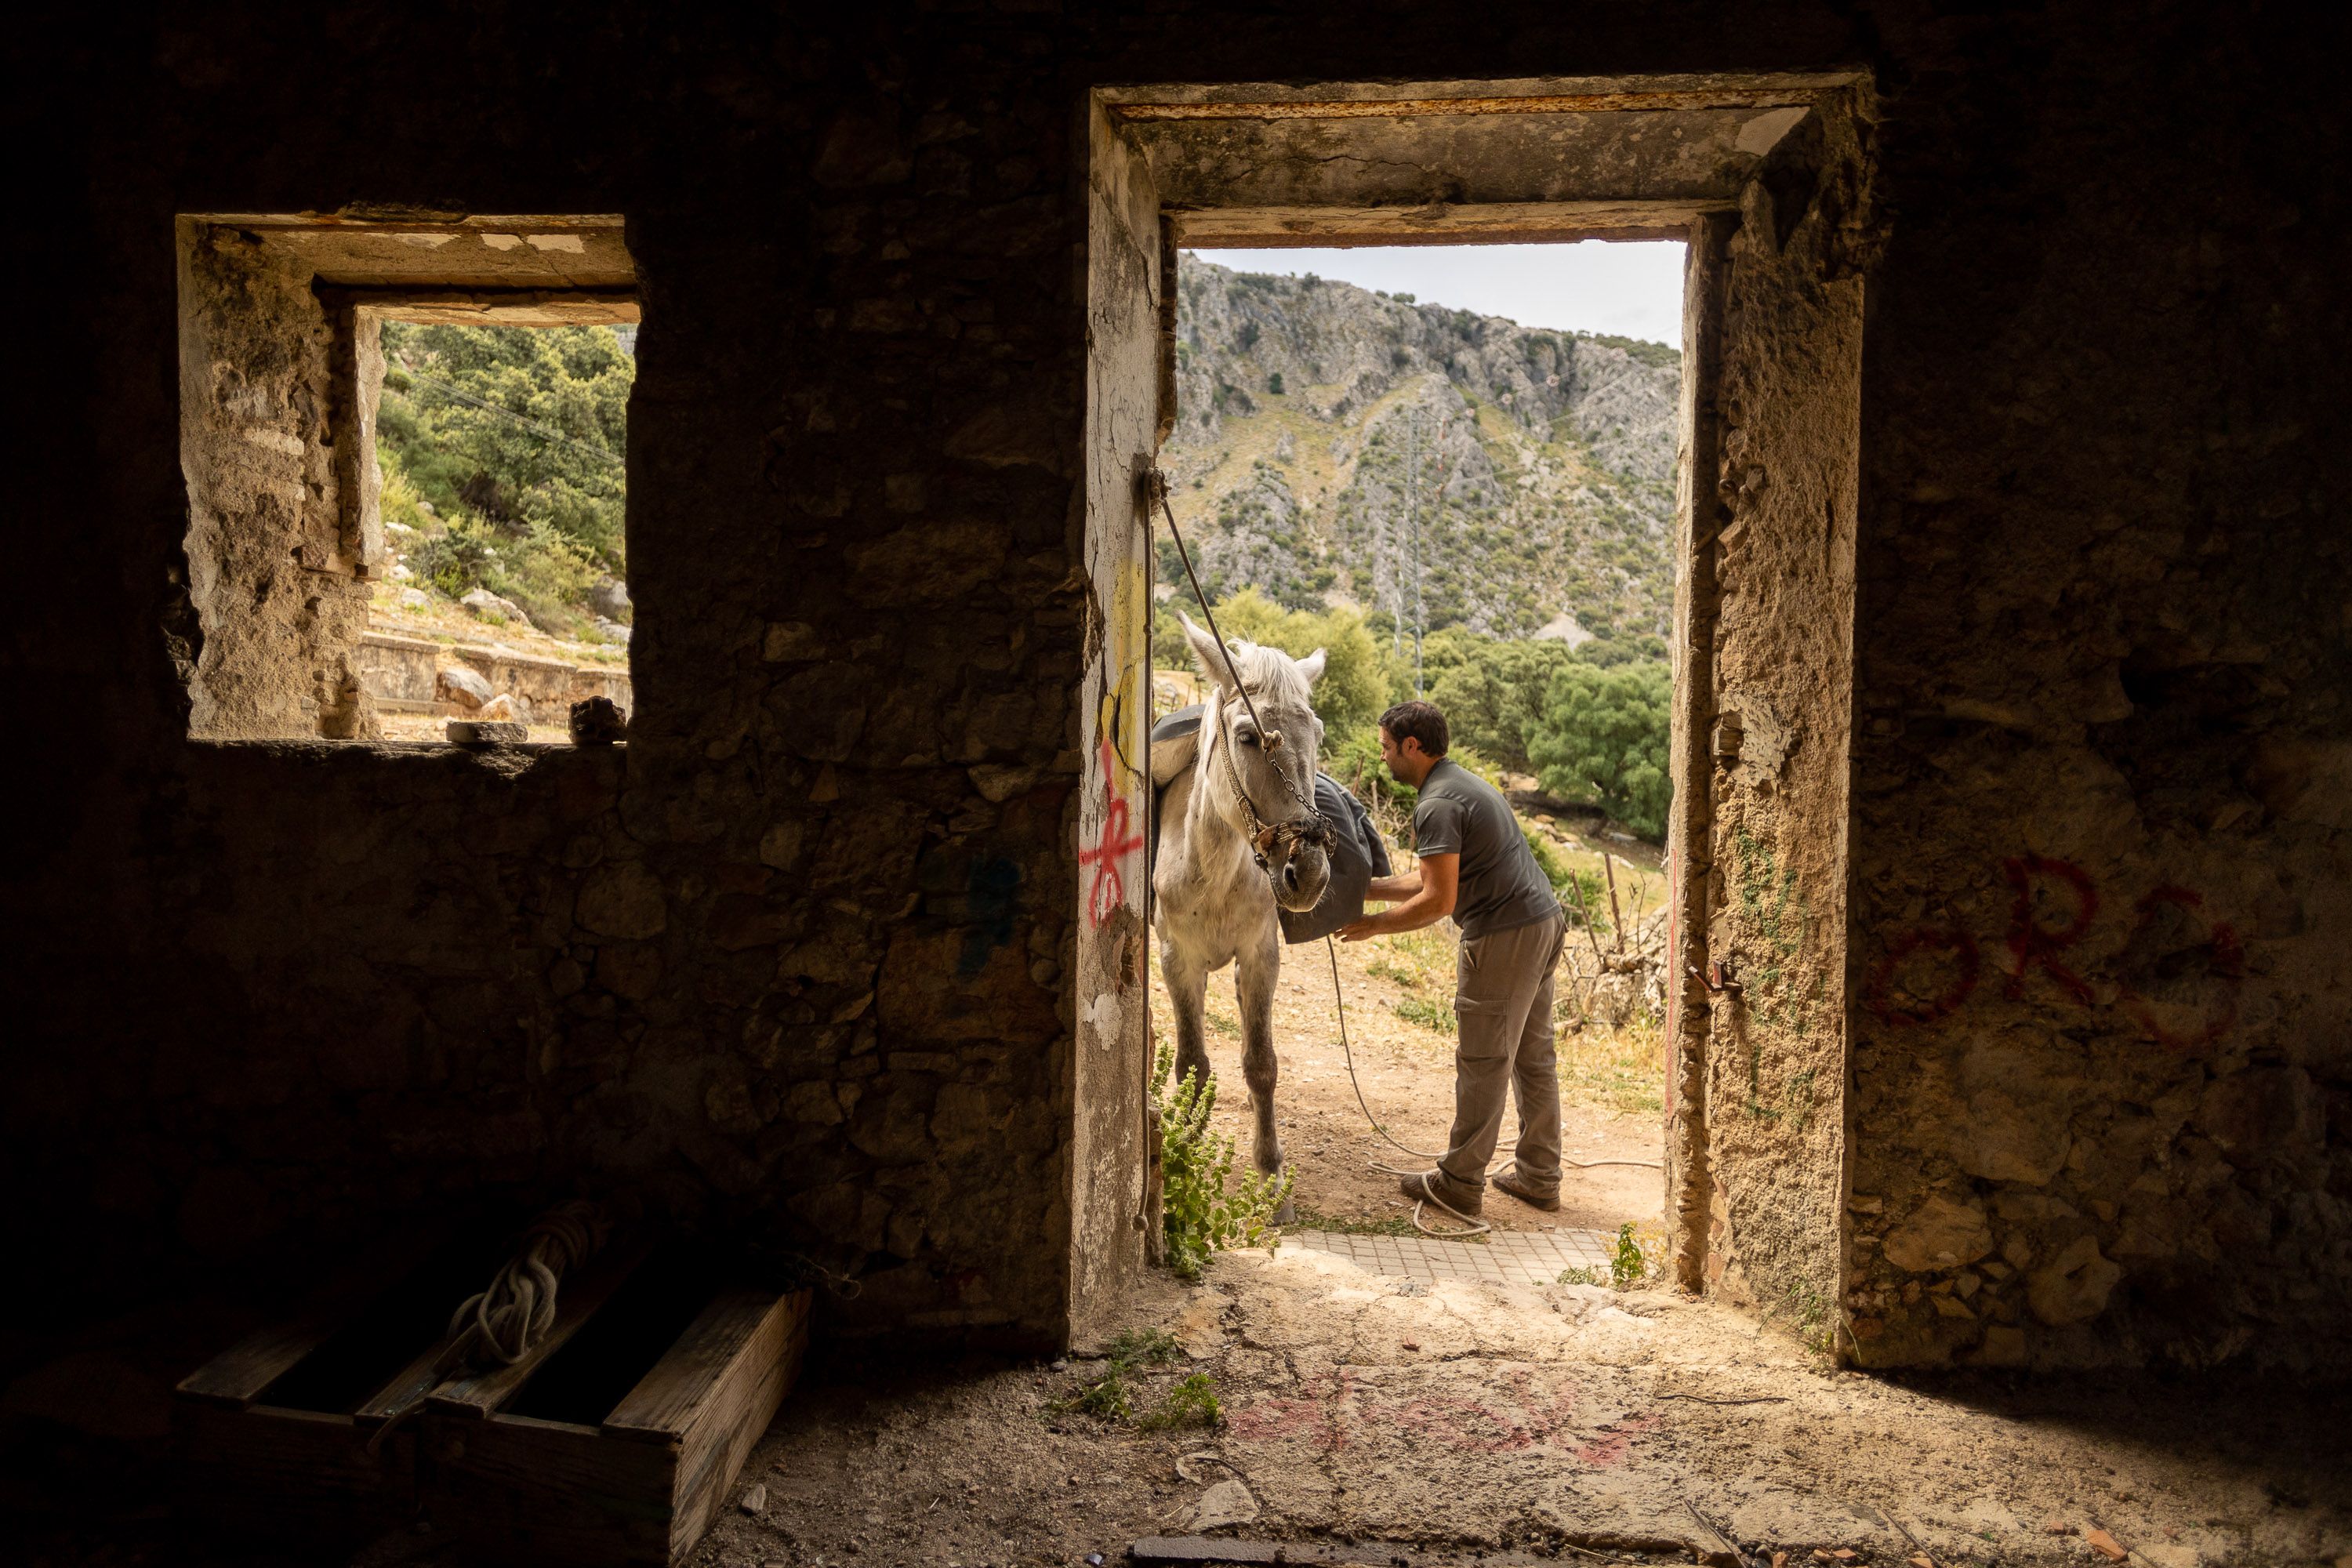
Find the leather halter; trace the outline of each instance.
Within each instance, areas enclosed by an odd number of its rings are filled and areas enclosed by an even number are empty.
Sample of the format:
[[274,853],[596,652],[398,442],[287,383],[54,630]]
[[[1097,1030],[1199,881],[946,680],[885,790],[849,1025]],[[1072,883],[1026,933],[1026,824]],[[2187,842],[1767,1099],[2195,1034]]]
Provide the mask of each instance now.
[[[1274,873],[1271,857],[1278,845],[1286,860],[1303,844],[1311,844],[1329,853],[1334,835],[1328,821],[1310,802],[1301,800],[1286,773],[1278,764],[1272,766],[1278,782],[1304,814],[1273,825],[1263,819],[1242,780],[1234,759],[1234,744],[1221,702],[1216,733],[1210,738],[1213,748],[1222,742],[1227,778],[1249,822],[1248,838],[1254,858],[1271,882]],[[1245,697],[1244,701],[1269,753],[1280,750],[1282,734],[1265,726]]]

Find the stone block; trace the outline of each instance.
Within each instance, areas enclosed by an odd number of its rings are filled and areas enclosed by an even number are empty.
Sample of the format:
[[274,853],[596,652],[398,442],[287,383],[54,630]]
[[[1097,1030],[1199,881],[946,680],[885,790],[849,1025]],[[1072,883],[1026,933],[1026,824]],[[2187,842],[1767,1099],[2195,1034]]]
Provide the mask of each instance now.
[[1974,1364],[1999,1367],[2018,1367],[2026,1364],[2029,1353],[2026,1333],[2021,1328],[1996,1324],[1988,1326],[1982,1340],[1975,1350],[1964,1359]]
[[1972,1202],[1961,1203],[1937,1195],[1929,1197],[1887,1234],[1885,1243],[1885,1257],[1897,1267],[1916,1272],[1947,1269],[1975,1261],[1992,1250],[1993,1237],[1983,1209]]
[[574,909],[578,925],[599,935],[637,941],[661,932],[667,924],[667,899],[659,880],[639,862],[622,862],[598,868],[584,882]]
[[1984,1179],[2044,1185],[2063,1167],[2070,1142],[2067,1108],[2064,1101],[2044,1098],[2021,1099],[2003,1090],[1986,1089],[1970,1096],[1966,1119],[1952,1127],[1953,1155],[1963,1171]]
[[2299,1068],[2252,1068],[2217,1079],[2206,1089],[2191,1124],[2215,1142],[2232,1163],[2242,1167],[2264,1159],[2289,1159],[2315,1152],[2325,1137],[2326,1109],[2308,1072]]
[[2036,1317],[2046,1325],[2060,1326],[2088,1321],[2104,1311],[2113,1289],[2123,1276],[2122,1268],[2101,1255],[2095,1237],[2084,1236],[2076,1239],[2028,1279],[2028,1303]]
[[467,747],[479,747],[521,744],[529,739],[527,725],[511,720],[450,720],[446,726],[446,737],[450,744]]

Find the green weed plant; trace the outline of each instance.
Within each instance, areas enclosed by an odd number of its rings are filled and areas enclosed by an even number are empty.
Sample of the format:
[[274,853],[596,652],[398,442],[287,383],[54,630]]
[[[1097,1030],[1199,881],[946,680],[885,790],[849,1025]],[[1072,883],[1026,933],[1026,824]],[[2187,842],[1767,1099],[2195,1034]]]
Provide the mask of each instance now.
[[1108,1423],[1131,1423],[1148,1431],[1190,1426],[1215,1427],[1223,1420],[1213,1378],[1206,1373],[1194,1373],[1174,1384],[1153,1411],[1138,1420],[1134,1410],[1135,1394],[1128,1380],[1140,1370],[1173,1363],[1181,1355],[1181,1348],[1172,1336],[1160,1330],[1123,1331],[1108,1348],[1103,1370],[1068,1397],[1046,1405],[1049,1415],[1083,1415]]
[[1272,1178],[1252,1169],[1234,1183],[1234,1141],[1213,1131],[1209,1124],[1216,1096],[1215,1079],[1188,1072],[1171,1093],[1165,1093],[1173,1067],[1172,1050],[1163,1043],[1154,1061],[1153,1095],[1162,1125],[1162,1223],[1168,1265],[1181,1278],[1197,1280],[1213,1251],[1273,1244],[1279,1237],[1273,1221],[1290,1196],[1292,1177],[1287,1170]]

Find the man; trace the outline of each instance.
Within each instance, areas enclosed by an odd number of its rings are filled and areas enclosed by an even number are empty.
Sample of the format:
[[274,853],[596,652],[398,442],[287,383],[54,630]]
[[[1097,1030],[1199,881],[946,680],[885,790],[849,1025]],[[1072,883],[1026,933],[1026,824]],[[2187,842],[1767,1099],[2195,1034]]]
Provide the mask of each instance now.
[[1456,1111],[1446,1152],[1435,1170],[1402,1177],[1403,1194],[1470,1217],[1479,1214],[1508,1089],[1516,1090],[1520,1125],[1514,1166],[1492,1176],[1495,1186],[1542,1210],[1558,1209],[1561,1166],[1561,1115],[1552,1026],[1553,977],[1561,954],[1567,918],[1504,798],[1485,781],[1446,759],[1450,726],[1435,705],[1414,700],[1391,708],[1379,721],[1382,757],[1392,775],[1420,792],[1412,823],[1419,866],[1412,875],[1375,879],[1366,896],[1395,906],[1347,925],[1338,933],[1346,942],[1419,929],[1454,913],[1462,930],[1455,1005],[1458,1017]]

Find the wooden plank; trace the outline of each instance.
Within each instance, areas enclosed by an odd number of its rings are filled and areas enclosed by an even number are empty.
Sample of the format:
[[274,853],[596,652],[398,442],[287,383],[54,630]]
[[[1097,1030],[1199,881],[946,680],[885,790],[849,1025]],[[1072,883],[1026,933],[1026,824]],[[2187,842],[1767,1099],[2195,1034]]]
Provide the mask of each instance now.
[[362,1523],[374,1510],[402,1512],[411,1505],[415,1489],[415,1440],[412,1433],[397,1432],[374,1453],[367,1449],[368,1437],[348,1417],[257,1405],[239,1411],[191,1402],[179,1409],[175,1433],[182,1460],[176,1474],[191,1510],[252,1528],[257,1524],[298,1533],[331,1532]]
[[1271,121],[1419,117],[1438,115],[1572,114],[1747,110],[1810,105],[1822,95],[1821,89],[1779,86],[1743,88],[1712,86],[1694,89],[1654,88],[1632,90],[1515,95],[1454,95],[1416,98],[1261,101],[1113,102],[1106,105],[1106,113],[1121,123],[1236,120]]
[[260,1330],[181,1380],[175,1390],[181,1396],[204,1403],[242,1408],[256,1400],[275,1381],[294,1367],[372,1300],[421,1264],[446,1237],[440,1227],[406,1226],[366,1249],[336,1272],[286,1321]]
[[593,1427],[499,1414],[482,1419],[429,1412],[425,1420],[425,1503],[438,1525],[461,1536],[474,1551],[506,1547],[516,1560],[563,1563],[569,1568],[665,1568],[668,1563],[675,1458],[667,1447],[603,1438]]
[[411,1410],[445,1380],[444,1360],[449,1353],[450,1342],[445,1338],[424,1348],[404,1368],[360,1405],[352,1417],[361,1428],[371,1431]]
[[1678,235],[1705,213],[1727,204],[1696,199],[1606,202],[1431,204],[1414,206],[1342,207],[1337,206],[1250,207],[1171,212],[1181,245],[1218,247],[1312,247],[1318,245],[1507,243],[1635,234]]
[[673,1441],[682,1437],[699,1414],[703,1401],[779,1305],[780,1298],[773,1291],[735,1287],[722,1291],[694,1321],[656,1364],[604,1420],[602,1429],[606,1435],[638,1440]]
[[546,1334],[518,1363],[451,1378],[431,1392],[427,1404],[439,1414],[480,1419],[488,1415],[519,1392],[536,1369],[579,1331],[644,1260],[649,1244],[642,1237],[610,1244],[582,1270],[576,1280],[565,1279],[558,1289],[556,1318]]
[[710,1380],[695,1415],[680,1441],[669,1546],[672,1562],[683,1562],[723,1506],[739,1473],[799,1375],[813,1310],[813,1292],[803,1289],[775,1300],[718,1375]]

